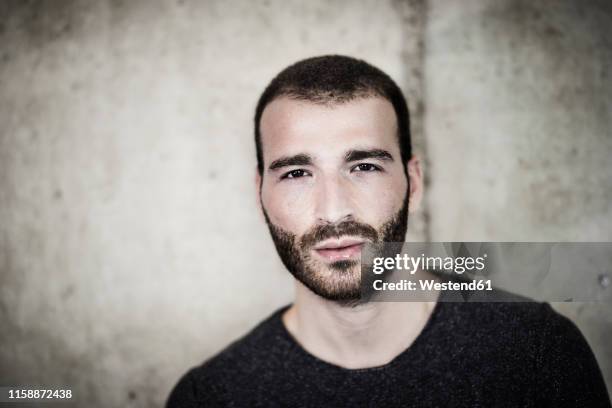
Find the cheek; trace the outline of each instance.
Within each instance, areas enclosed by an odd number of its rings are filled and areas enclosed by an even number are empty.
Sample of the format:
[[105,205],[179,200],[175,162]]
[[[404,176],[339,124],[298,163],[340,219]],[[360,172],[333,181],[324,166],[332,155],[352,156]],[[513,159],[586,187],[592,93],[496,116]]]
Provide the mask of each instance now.
[[300,235],[313,224],[312,213],[314,205],[312,202],[309,190],[306,186],[288,185],[267,186],[262,191],[262,202],[272,223],[294,234]]
[[407,182],[405,177],[399,175],[396,177],[386,177],[374,182],[356,184],[356,191],[354,203],[357,210],[357,216],[370,225],[377,227],[388,221],[390,217],[394,215],[401,209],[407,190]]

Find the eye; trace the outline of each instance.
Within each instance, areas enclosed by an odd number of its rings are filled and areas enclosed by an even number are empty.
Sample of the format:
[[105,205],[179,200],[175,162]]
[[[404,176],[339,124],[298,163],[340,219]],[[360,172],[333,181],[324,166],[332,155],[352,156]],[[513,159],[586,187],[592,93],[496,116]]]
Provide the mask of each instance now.
[[301,169],[297,169],[288,172],[281,176],[281,179],[291,179],[300,178],[306,176],[310,175],[309,174],[306,170]]
[[381,171],[381,168],[377,166],[370,163],[361,163],[353,167],[352,171],[365,172]]

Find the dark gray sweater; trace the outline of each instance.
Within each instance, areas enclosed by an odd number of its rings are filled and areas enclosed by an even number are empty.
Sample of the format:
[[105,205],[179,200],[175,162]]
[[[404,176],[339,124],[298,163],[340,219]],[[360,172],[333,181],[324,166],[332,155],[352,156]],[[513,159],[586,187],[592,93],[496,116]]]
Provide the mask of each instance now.
[[411,346],[386,365],[367,369],[347,369],[322,361],[305,351],[284,327],[280,317],[288,305],[278,310],[243,337],[203,364],[188,371],[176,385],[167,402],[167,408],[208,407],[446,407],[538,407],[549,406],[610,407],[610,402],[600,370],[589,346],[576,326],[545,303],[528,302],[512,303],[458,303],[438,302],[424,329]]

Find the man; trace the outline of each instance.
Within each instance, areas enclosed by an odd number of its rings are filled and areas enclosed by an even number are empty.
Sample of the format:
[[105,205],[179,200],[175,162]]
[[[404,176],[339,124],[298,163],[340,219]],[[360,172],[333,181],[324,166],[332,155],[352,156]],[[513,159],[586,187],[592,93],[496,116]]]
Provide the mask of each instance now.
[[602,376],[590,348],[575,325],[543,303],[367,302],[360,298],[360,256],[364,243],[404,242],[408,215],[418,207],[424,187],[418,158],[411,151],[408,109],[400,89],[386,74],[363,61],[343,56],[324,56],[300,61],[281,72],[269,85],[259,100],[255,117],[255,137],[258,164],[256,181],[261,207],[279,255],[296,280],[295,302],[273,313],[255,329],[200,366],[192,369],[180,380],[169,397],[167,407],[227,406],[240,407],[306,406],[310,407],[403,406],[610,406]]

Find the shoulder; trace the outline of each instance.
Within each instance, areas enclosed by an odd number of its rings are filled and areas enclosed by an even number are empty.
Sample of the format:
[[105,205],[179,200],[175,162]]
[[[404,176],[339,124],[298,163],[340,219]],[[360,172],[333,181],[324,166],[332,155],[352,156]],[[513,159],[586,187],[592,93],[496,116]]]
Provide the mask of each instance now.
[[539,337],[562,336],[582,337],[578,328],[571,320],[558,312],[547,302],[542,302],[499,289],[494,289],[489,292],[481,292],[464,295],[465,301],[453,301],[449,307],[454,310],[455,318],[466,321],[471,321],[483,328],[492,327],[497,330],[504,328],[514,330],[519,328],[521,332],[534,334]]
[[[553,403],[561,405],[586,406],[609,406],[609,399],[599,366],[592,350],[582,333],[575,323],[555,310],[550,304],[518,297],[506,302],[457,302],[445,304],[445,323],[449,328],[445,335],[452,337],[454,343],[463,345],[465,349],[477,350],[490,371],[492,361],[503,361],[502,365],[514,369],[530,367],[522,375],[535,385],[539,391],[537,395],[543,405]],[[474,360],[474,353],[466,363]]]
[[201,364],[188,370],[180,379],[173,389],[167,401],[167,408],[199,406],[204,402],[209,406],[222,405],[228,393],[228,384],[235,388],[242,382],[248,382],[252,375],[264,366],[270,347],[275,347],[274,342],[281,339],[278,333],[280,321],[280,316],[287,306],[275,311],[250,331]]
[[445,303],[444,307],[449,311],[448,318],[463,324],[473,324],[480,328],[492,328],[496,330],[507,328],[519,327],[526,329],[533,327],[542,328],[542,324],[547,325],[551,324],[563,326],[574,325],[569,320],[558,313],[547,302],[541,302],[495,288],[490,292],[464,293],[444,296],[441,301]]
[[576,341],[583,339],[581,334],[574,323],[553,309],[549,303],[537,301],[495,289],[491,294],[468,297],[467,301],[460,299],[442,300],[440,318],[442,324],[437,325],[437,337],[450,337],[454,343],[470,348],[488,349],[492,353],[511,355],[518,353],[515,357],[535,362],[549,343],[554,342],[557,337],[570,338]]

